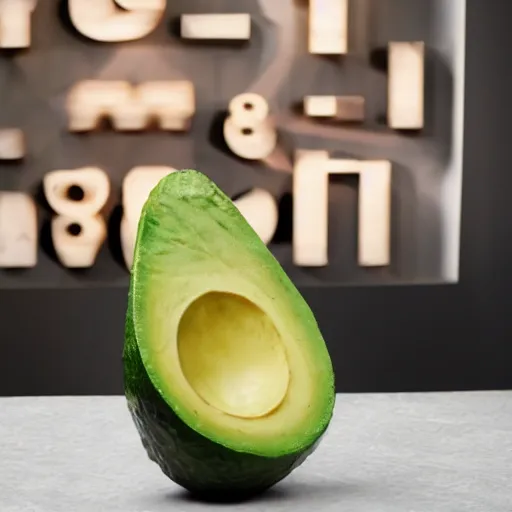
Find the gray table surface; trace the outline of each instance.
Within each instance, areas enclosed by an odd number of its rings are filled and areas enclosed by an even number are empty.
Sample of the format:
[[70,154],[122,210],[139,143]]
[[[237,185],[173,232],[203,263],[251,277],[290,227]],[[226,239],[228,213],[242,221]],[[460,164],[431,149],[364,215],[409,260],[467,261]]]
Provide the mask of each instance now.
[[335,417],[328,433],[318,450],[288,478],[257,500],[239,505],[208,505],[197,503],[160,473],[159,468],[147,459],[129,415],[123,397],[0,398],[0,512],[142,512],[222,510],[258,511],[419,512],[512,512],[512,392],[465,393],[372,395],[338,395]]

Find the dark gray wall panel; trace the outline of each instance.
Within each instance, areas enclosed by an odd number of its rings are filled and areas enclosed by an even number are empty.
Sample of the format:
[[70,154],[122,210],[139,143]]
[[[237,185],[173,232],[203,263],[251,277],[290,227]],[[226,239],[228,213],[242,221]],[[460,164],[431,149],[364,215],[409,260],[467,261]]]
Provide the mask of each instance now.
[[[316,314],[333,358],[339,391],[396,391],[512,388],[512,319],[510,311],[512,244],[510,216],[510,191],[512,187],[512,159],[509,147],[512,77],[508,56],[512,41],[510,25],[512,6],[509,2],[486,2],[468,0],[468,31],[462,239],[460,283],[443,286],[309,286],[301,288]],[[106,394],[122,392],[121,356],[126,288],[75,290],[0,291],[1,358],[0,363],[0,394]],[[232,173],[236,184],[239,175]]]

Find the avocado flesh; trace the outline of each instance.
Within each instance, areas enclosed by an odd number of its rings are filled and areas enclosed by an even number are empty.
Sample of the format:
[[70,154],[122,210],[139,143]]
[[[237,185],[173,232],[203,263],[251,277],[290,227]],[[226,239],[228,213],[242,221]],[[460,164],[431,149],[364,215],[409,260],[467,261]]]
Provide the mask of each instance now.
[[250,495],[268,488],[286,476],[314,450],[331,419],[335,397],[332,364],[312,312],[275,259],[229,199],[205,176],[195,171],[179,171],[164,178],[152,192],[143,209],[139,226],[130,286],[124,357],[125,387],[129,408],[148,454],[172,480],[190,490],[210,497]]

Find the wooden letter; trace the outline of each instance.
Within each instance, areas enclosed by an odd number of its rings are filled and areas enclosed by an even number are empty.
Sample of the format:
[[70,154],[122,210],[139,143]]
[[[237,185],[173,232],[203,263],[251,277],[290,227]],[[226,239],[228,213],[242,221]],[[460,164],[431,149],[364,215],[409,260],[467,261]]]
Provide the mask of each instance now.
[[277,139],[277,133],[274,125],[269,116],[269,107],[267,101],[259,95],[251,93],[246,93],[236,96],[229,104],[229,115],[224,123],[224,138],[229,148],[239,157],[251,160],[260,160],[269,156],[276,149]]
[[37,0],[0,0],[0,48],[16,49],[29,47],[31,43],[31,16],[37,4]]
[[107,231],[105,220],[99,215],[77,219],[59,215],[53,218],[52,223],[52,239],[55,250],[62,265],[68,268],[85,268],[92,267],[95,261],[101,247],[106,239]]
[[140,39],[148,35],[155,29],[162,18],[166,7],[166,0],[148,0],[143,2],[138,0],[94,0],[69,0],[69,11],[72,22],[79,32],[90,39],[103,42],[121,42]]
[[390,206],[391,184],[391,163],[386,161],[364,161],[337,159],[329,159],[325,152],[304,153],[297,161],[294,173],[294,221],[293,235],[294,263],[301,266],[324,266],[328,264],[328,186],[330,174],[351,174],[355,173],[360,175],[358,244],[358,263],[362,266],[381,266],[388,265],[390,260]]
[[425,48],[423,42],[393,42],[389,44],[388,81],[388,125],[395,129],[421,129],[424,125],[424,58]]
[[23,132],[19,129],[0,129],[0,160],[18,160],[24,157],[25,153],[25,144]]
[[240,212],[265,244],[269,243],[274,235],[278,221],[278,208],[274,198],[268,191],[261,189],[254,189],[238,199],[234,203]]
[[57,214],[78,219],[91,217],[97,214],[105,205],[110,193],[110,182],[106,173],[98,168],[89,167],[73,170],[58,170],[47,173],[43,180],[43,186],[46,198],[49,204]]
[[37,251],[38,235],[37,214],[35,202],[30,196],[17,192],[0,192],[0,267],[7,268],[21,268],[34,267],[37,263]]
[[122,196],[123,212],[123,218],[121,224],[121,243],[124,257],[127,268],[131,268],[133,261],[133,255],[139,220],[144,205],[151,191],[158,183],[162,179],[169,174],[176,171],[174,168],[162,166],[150,166],[146,167],[137,167],[131,170],[126,176],[123,182]]
[[313,54],[343,54],[347,53],[348,41],[348,0],[309,0],[309,52]]
[[361,96],[306,96],[304,99],[304,111],[306,115],[310,117],[327,118],[348,122],[364,121],[364,117],[365,99]]
[[90,131],[96,128],[101,119],[108,118],[112,121],[114,129],[125,131],[136,131],[144,129],[152,120],[157,120],[161,129],[171,131],[184,131],[189,129],[191,120],[195,110],[195,96],[193,84],[188,81],[159,81],[147,82],[135,87],[127,82],[117,81],[83,81],[74,86],[68,95],[67,106],[69,118],[69,130],[74,131]]
[[189,14],[181,16],[181,37],[185,39],[224,40],[249,40],[251,35],[251,19],[249,14]]

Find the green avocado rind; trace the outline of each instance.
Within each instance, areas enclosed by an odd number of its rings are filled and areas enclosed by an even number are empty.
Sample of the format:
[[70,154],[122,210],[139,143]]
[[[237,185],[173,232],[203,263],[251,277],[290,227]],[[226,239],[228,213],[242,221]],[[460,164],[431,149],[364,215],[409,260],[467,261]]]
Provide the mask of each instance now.
[[[333,394],[328,409],[310,443],[293,452],[278,456],[270,457],[234,450],[212,440],[198,432],[177,415],[172,406],[163,396],[157,381],[151,378],[143,361],[137,338],[134,317],[135,308],[137,303],[134,288],[136,277],[132,271],[125,328],[125,344],[123,353],[125,392],[129,410],[149,458],[158,464],[165,475],[178,484],[192,492],[210,499],[242,498],[261,492],[279,482],[298,466],[315,450],[329,423],[334,405],[334,389],[325,389],[327,394]],[[196,179],[203,187],[207,178],[195,171],[179,171],[161,181],[151,195],[143,210],[137,240],[137,246],[142,238],[145,223],[158,223],[160,219],[146,218],[151,206],[151,201],[167,191],[171,181],[175,182],[180,179],[190,187]],[[207,186],[215,186],[208,180]]]
[[166,403],[152,384],[145,370],[137,345],[133,325],[131,299],[130,295],[125,327],[126,333],[124,356],[125,391],[129,410],[149,458],[158,464],[165,475],[182,487],[197,495],[213,500],[246,498],[264,491],[284,478],[304,461],[314,450],[318,444],[319,440],[303,452],[274,458],[267,458],[250,454],[236,452],[213,442],[199,434],[185,424]]

